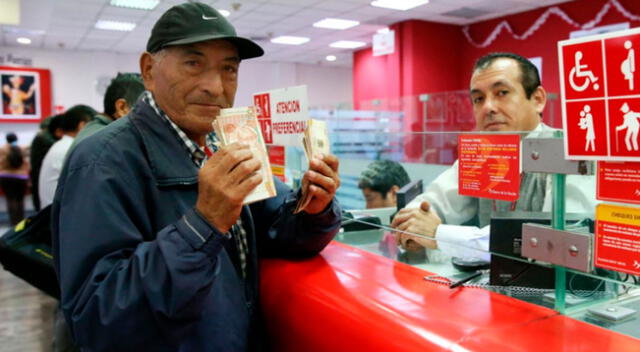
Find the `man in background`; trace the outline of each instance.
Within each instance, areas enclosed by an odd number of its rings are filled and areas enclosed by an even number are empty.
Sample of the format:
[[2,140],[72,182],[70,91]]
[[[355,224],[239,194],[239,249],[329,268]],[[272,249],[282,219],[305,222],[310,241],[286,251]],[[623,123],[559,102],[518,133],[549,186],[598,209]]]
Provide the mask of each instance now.
[[[398,243],[405,247],[415,242],[430,249],[440,249],[447,256],[489,258],[486,254],[489,248],[489,223],[492,212],[517,211],[535,212],[551,210],[551,196],[550,175],[542,173],[527,173],[521,175],[520,198],[515,202],[497,201],[460,195],[458,191],[458,160],[453,166],[441,174],[427,187],[426,191],[398,213],[392,223],[392,227],[402,231],[397,233]],[[476,62],[470,82],[470,92],[477,130],[485,132],[504,132],[523,133],[530,137],[551,137],[553,129],[541,122],[542,113],[545,107],[547,95],[541,84],[537,68],[527,58],[511,53],[493,53],[481,58]],[[568,175],[566,185],[566,211],[593,213],[595,206],[595,177]]]
[[76,136],[69,151],[73,149],[81,141],[102,129],[112,122],[128,114],[133,107],[135,103],[144,90],[144,85],[140,75],[135,73],[119,73],[110,83],[105,93],[103,101],[104,113],[95,115],[93,120],[88,123]]
[[369,164],[361,174],[358,182],[358,186],[361,190],[366,202],[366,209],[388,207],[396,207],[396,192],[411,181],[406,171],[400,163],[389,160],[378,160]]
[[50,116],[41,122],[39,131],[32,141],[30,148],[30,170],[29,175],[31,182],[31,188],[32,198],[35,210],[37,211],[41,210],[39,192],[39,175],[42,163],[47,153],[53,144],[62,137],[63,133],[61,128],[59,128],[60,120],[63,115],[59,113],[59,115]]
[[97,112],[90,107],[85,105],[76,105],[68,110],[60,119],[60,125],[63,135],[61,139],[54,143],[47,153],[42,163],[39,176],[39,187],[40,206],[43,208],[52,203],[55,192],[66,154],[72,143],[74,138],[79,132],[92,118]]

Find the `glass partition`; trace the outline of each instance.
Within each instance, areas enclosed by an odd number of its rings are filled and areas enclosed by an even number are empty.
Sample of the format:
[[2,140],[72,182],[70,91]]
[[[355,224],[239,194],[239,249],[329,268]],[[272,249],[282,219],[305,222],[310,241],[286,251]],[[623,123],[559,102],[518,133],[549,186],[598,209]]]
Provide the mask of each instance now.
[[[316,107],[310,110],[311,118],[328,121],[331,151],[340,158],[341,187],[336,194],[343,207],[343,225],[336,241],[426,270],[425,280],[449,286],[456,284],[479,287],[553,309],[569,316],[629,335],[640,337],[640,299],[639,276],[593,267],[595,218],[595,175],[565,175],[548,172],[523,172],[520,178],[520,194],[514,200],[506,201],[457,194],[459,137],[505,135],[473,131],[475,123],[467,91],[460,91],[400,98],[396,100],[362,102],[355,106]],[[422,180],[423,189],[415,199],[399,210],[396,201],[390,206],[365,210],[365,200],[359,184],[362,172],[375,160],[390,160],[400,163],[407,172],[411,181]],[[558,263],[557,258],[549,261],[527,257],[538,241],[540,246],[548,245],[544,238],[554,239],[553,244],[558,245],[561,238],[577,238],[585,247],[566,249],[569,262]],[[302,148],[288,147],[286,168],[292,184],[297,185],[307,165]],[[553,93],[543,115],[545,125],[561,127]],[[562,134],[545,127],[544,132],[512,132],[524,138],[549,138],[561,142]],[[425,200],[432,202],[430,212],[436,214],[443,225],[429,227],[423,224],[433,220],[420,205]],[[548,157],[564,159],[561,147]],[[587,258],[587,262],[571,263],[572,257]],[[411,192],[401,192],[403,196],[411,197]],[[405,219],[414,219],[412,224],[407,224]]]

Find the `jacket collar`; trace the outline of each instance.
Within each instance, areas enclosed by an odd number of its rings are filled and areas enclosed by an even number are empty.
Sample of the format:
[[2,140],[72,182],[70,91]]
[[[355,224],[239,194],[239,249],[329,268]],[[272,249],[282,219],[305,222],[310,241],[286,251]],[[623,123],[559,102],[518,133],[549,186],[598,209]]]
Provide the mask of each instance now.
[[133,111],[129,116],[132,124],[137,130],[141,136],[146,150],[152,172],[156,178],[159,186],[181,185],[196,184],[198,180],[198,169],[188,154],[187,150],[181,143],[167,124],[154,111],[150,106],[140,99],[136,104]]

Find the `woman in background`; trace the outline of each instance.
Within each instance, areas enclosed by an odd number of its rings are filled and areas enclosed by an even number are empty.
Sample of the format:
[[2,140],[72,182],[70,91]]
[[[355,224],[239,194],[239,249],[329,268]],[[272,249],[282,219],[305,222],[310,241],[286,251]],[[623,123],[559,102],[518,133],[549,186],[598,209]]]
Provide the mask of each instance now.
[[13,227],[24,218],[24,199],[27,187],[29,166],[26,160],[24,151],[17,144],[17,136],[13,133],[7,133],[6,138],[7,144],[0,148],[0,187],[6,198],[10,222]]

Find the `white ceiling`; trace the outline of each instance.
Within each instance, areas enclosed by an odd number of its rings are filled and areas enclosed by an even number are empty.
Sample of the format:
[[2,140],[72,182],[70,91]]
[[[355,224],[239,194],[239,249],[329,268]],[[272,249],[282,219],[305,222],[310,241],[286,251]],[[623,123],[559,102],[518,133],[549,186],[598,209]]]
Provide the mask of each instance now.
[[[258,60],[285,62],[317,63],[322,62],[327,65],[351,66],[352,50],[330,48],[327,44],[339,40],[356,40],[371,43],[372,35],[379,29],[404,20],[414,19],[462,25],[564,2],[570,0],[432,0],[428,4],[406,11],[384,9],[370,6],[371,0],[212,0],[204,2],[216,8],[229,10],[232,14],[227,18],[235,25],[239,35],[253,38],[265,49],[266,55]],[[124,53],[141,53],[144,49],[152,26],[165,10],[185,0],[160,0],[160,4],[152,11],[127,9],[110,6],[108,0],[21,0],[21,22],[18,26],[0,25],[0,47],[20,46],[15,39],[19,37],[29,37],[32,41],[31,47],[43,49],[119,52]],[[334,30],[311,27],[313,23],[327,17],[347,19],[360,21],[360,25],[346,30]],[[138,25],[130,32],[100,30],[93,28],[98,19],[133,22]],[[310,42],[297,46],[271,44],[267,38],[281,35],[305,36],[311,38]],[[469,19],[441,15],[446,12],[458,10],[462,7],[489,12],[485,15]],[[324,61],[325,55],[337,55],[338,60],[332,63]]]

